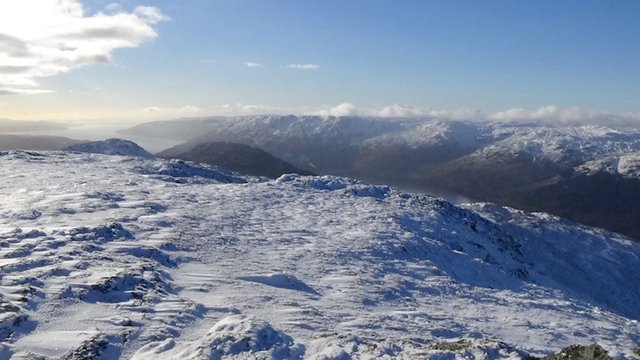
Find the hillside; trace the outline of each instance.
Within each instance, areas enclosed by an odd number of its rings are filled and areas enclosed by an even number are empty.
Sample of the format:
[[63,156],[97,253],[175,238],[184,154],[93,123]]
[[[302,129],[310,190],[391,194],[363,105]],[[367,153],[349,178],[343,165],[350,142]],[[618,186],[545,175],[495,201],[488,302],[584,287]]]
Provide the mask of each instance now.
[[434,197],[409,195],[395,189],[335,176],[312,177],[288,175],[269,181],[243,177],[186,162],[66,152],[0,152],[0,168],[5,176],[0,185],[0,267],[1,271],[0,358],[131,359],[277,359],[450,358],[457,357],[516,358],[549,355],[569,345],[599,343],[615,359],[629,358],[640,343],[640,273],[640,244],[608,232],[582,226],[542,213],[528,213],[483,203],[459,207]]
[[312,172],[299,169],[292,165],[260,149],[246,145],[233,143],[221,142],[209,142],[196,145],[181,153],[180,147],[171,148],[157,154],[159,157],[180,159],[222,167],[226,169],[248,175],[276,178],[284,174],[294,173],[304,175],[313,175]]
[[142,157],[149,159],[154,159],[153,155],[132,141],[114,138],[104,140],[87,142],[84,142],[72,145],[65,148],[62,150],[97,154],[114,155],[125,155]]

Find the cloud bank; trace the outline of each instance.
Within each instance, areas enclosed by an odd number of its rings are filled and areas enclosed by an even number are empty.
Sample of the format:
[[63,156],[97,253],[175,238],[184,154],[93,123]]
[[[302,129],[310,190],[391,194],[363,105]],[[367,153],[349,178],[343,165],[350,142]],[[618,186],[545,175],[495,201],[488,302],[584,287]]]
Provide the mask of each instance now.
[[326,116],[361,116],[391,118],[440,118],[452,120],[464,120],[468,121],[475,120],[486,120],[486,117],[481,111],[463,108],[452,110],[438,110],[426,107],[414,107],[409,105],[397,104],[374,108],[364,108],[358,107],[352,103],[345,102],[334,107],[319,109],[315,114]]
[[640,127],[640,113],[620,113],[576,107],[559,108],[553,105],[543,106],[536,109],[512,108],[492,113],[487,113],[479,110],[464,108],[449,110],[440,110],[424,107],[416,107],[398,104],[374,108],[362,108],[348,102],[332,107],[327,107],[306,113],[312,115],[335,116],[364,116],[388,118],[426,118],[468,121],[483,121],[516,122],[524,123],[529,122],[546,123],[550,125],[595,125]]
[[1,0],[0,5],[0,95],[15,94],[32,94],[50,91],[40,87],[40,79],[65,73],[82,65],[108,63],[114,49],[136,47],[157,37],[153,25],[168,19],[158,8],[140,5],[129,12],[124,11],[117,5],[110,5],[102,11],[89,16],[79,0]]
[[186,114],[199,113],[203,111],[203,109],[197,106],[191,105],[185,105],[181,107],[172,107],[152,106],[146,107],[141,109],[142,112],[147,113],[153,113],[157,115],[162,115],[169,114],[167,115],[178,114]]
[[299,107],[277,107],[261,104],[254,105],[241,103],[233,104],[215,105],[203,111],[221,115],[241,115],[286,114],[332,116],[341,117],[354,116],[388,118],[414,118],[437,119],[460,121],[481,121],[532,123],[544,123],[550,125],[597,125],[617,127],[629,127],[640,128],[640,113],[619,113],[573,107],[562,108],[552,105],[544,106],[536,109],[512,108],[497,112],[489,113],[474,109],[464,108],[449,110],[443,110],[399,104],[377,107],[359,107],[348,101],[335,106]]
[[486,117],[490,120],[499,121],[544,122],[552,124],[561,124],[574,125],[586,124],[616,126],[631,126],[636,127],[640,126],[640,113],[618,113],[599,110],[576,107],[559,108],[553,105],[549,105],[533,110],[529,110],[521,108],[513,108],[491,114]]

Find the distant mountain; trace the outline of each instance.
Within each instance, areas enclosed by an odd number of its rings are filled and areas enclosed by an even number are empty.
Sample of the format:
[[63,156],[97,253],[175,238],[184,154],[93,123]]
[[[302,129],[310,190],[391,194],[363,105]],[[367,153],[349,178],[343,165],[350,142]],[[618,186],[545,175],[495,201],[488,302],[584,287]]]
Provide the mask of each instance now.
[[0,134],[0,150],[14,150],[18,149],[29,150],[61,150],[69,146],[83,142],[84,141],[64,137],[54,136],[42,136],[24,135]]
[[[376,183],[388,183],[411,191],[457,195],[470,200],[496,202],[518,208],[545,211],[640,238],[640,215],[615,208],[614,204],[625,203],[629,189],[640,185],[633,180],[625,181],[625,191],[610,191],[599,188],[606,185],[594,173],[605,172],[608,179],[621,176],[625,179],[638,172],[636,155],[640,150],[640,131],[636,129],[595,126],[567,126],[520,122],[469,122],[423,119],[387,119],[355,117],[286,116],[261,116],[227,117],[147,123],[128,130],[137,134],[157,134],[168,137],[178,127],[189,128],[190,133],[203,133],[178,147],[184,152],[199,143],[222,141],[240,143],[260,148],[299,168],[322,174],[331,174],[353,177]],[[570,183],[578,198],[594,192],[610,194],[598,198],[610,205],[572,203],[569,196],[562,201],[540,201],[548,197],[558,198],[556,192]]]
[[[187,141],[206,133],[216,127],[219,121],[224,121],[230,119],[229,117],[205,117],[201,118],[192,118],[169,121],[156,121],[143,123],[130,128],[117,131],[117,133],[177,140]],[[188,123],[189,126],[183,126]]]
[[4,119],[0,119],[0,133],[17,132],[36,132],[41,131],[62,130],[67,129],[67,126],[59,123],[48,121],[25,121]]
[[79,143],[67,147],[63,150],[70,151],[90,153],[112,155],[129,155],[152,159],[156,157],[132,141],[120,139],[112,138],[105,140]]
[[156,155],[163,158],[176,158],[201,163],[218,166],[247,175],[264,176],[272,178],[276,178],[284,174],[293,173],[304,175],[313,175],[313,172],[302,170],[260,149],[246,145],[226,142],[208,142],[206,143],[201,143],[187,149],[182,146],[172,147]]

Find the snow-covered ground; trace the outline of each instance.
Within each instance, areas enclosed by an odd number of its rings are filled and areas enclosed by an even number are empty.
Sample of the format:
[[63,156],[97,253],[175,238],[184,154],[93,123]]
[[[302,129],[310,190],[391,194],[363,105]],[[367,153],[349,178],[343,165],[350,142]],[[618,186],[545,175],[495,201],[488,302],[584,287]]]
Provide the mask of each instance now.
[[0,307],[0,358],[127,359],[243,359],[504,358],[551,354],[570,344],[599,343],[616,358],[628,358],[640,343],[640,245],[605,231],[582,227],[545,214],[529,214],[488,204],[470,204],[460,208],[437,198],[412,196],[384,186],[374,186],[343,178],[284,176],[274,181],[261,181],[187,163],[81,153],[0,151]]

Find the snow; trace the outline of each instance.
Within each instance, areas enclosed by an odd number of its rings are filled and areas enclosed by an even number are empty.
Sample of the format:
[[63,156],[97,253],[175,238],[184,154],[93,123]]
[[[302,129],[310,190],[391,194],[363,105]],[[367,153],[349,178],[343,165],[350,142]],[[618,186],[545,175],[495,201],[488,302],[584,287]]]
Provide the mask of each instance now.
[[612,156],[586,162],[576,168],[576,172],[588,175],[593,175],[599,173],[607,173],[616,175],[620,175],[625,178],[640,180],[640,152],[632,152],[617,156]]
[[623,132],[609,128],[589,125],[581,126],[563,126],[553,127],[536,124],[516,126],[510,123],[502,124],[496,123],[491,126],[494,141],[471,155],[489,159],[524,156],[534,160],[545,160],[564,165],[571,165],[605,157],[615,154],[622,154],[640,150],[640,135],[637,130],[627,129]]
[[[238,315],[230,315],[220,320],[199,340],[188,344],[184,347],[175,351],[175,355],[169,357],[176,359],[218,359],[246,355],[249,351],[251,358],[258,359],[262,358],[267,359],[283,359],[298,358],[302,356],[304,349],[299,346],[295,346],[292,338],[281,331],[276,330],[267,322]],[[172,340],[165,340],[154,346],[156,344],[142,348],[132,359],[156,359],[160,354],[171,352],[177,344]]]
[[132,141],[114,138],[98,141],[94,141],[72,145],[66,148],[67,151],[73,151],[91,153],[113,155],[122,155],[137,156],[153,160],[154,156]]
[[0,308],[0,358],[268,359],[523,358],[530,355],[547,355],[571,344],[600,343],[616,359],[632,357],[631,349],[640,346],[640,273],[640,245],[615,234],[577,225],[543,213],[530,214],[490,204],[469,204],[460,208],[437,198],[410,195],[391,188],[333,176],[313,177],[285,175],[274,181],[245,177],[191,163],[85,153],[12,151],[0,153],[0,168],[5,176],[0,185]]

